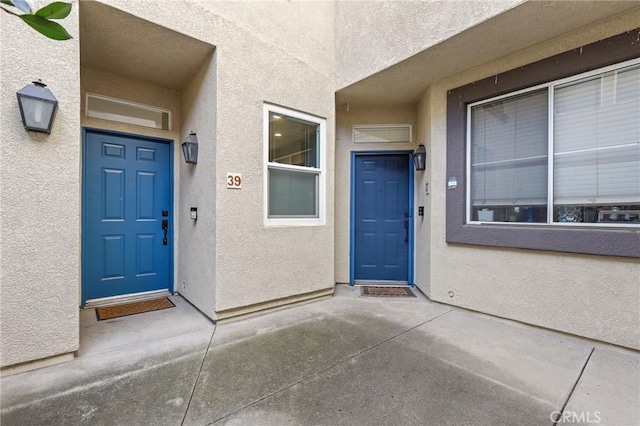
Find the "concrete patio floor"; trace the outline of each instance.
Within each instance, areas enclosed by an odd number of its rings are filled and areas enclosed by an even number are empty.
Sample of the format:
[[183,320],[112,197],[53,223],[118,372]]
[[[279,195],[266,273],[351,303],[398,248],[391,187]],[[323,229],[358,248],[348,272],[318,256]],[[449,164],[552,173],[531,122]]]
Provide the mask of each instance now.
[[0,379],[2,425],[444,425],[553,425],[552,416],[562,415],[556,424],[640,425],[640,353],[429,302],[422,294],[417,298],[386,298],[360,297],[358,288],[339,285],[333,298],[215,326],[179,296],[171,296],[176,308],[98,322],[93,310],[81,311],[81,347],[74,361]]

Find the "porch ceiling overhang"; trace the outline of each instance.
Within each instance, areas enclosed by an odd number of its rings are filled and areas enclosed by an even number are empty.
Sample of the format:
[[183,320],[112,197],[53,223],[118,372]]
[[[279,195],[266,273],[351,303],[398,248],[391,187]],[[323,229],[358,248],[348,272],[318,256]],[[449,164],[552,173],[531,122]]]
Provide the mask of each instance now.
[[96,1],[81,1],[79,5],[80,21],[80,62],[82,67],[88,67],[157,85],[165,88],[177,90],[181,89],[197,71],[203,62],[214,51],[214,46],[124,12]]
[[336,93],[336,104],[348,104],[352,106],[385,107],[415,105],[426,88],[432,83],[537,44],[622,13],[640,13],[637,1],[528,1],[477,25],[373,75],[343,88]]

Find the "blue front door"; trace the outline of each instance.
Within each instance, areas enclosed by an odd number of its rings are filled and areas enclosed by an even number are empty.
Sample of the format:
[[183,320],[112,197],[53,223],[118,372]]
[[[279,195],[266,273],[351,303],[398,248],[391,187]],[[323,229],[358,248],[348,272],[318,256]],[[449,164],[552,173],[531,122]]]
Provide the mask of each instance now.
[[84,141],[84,173],[83,196],[84,207],[83,228],[83,282],[82,303],[94,299],[170,288],[170,267],[172,219],[170,165],[170,144],[146,138],[96,131],[86,130]]
[[394,154],[390,155],[356,155],[355,160],[354,187],[355,197],[355,251],[354,274],[355,280],[376,280],[408,282],[409,268],[409,164],[410,158],[408,154]]

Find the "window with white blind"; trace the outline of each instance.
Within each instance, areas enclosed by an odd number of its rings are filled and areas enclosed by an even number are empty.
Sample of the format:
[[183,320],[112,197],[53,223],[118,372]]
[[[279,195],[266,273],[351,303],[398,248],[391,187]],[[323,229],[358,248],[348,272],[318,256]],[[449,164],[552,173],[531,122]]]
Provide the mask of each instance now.
[[640,224],[640,60],[636,60],[468,105],[467,172],[471,182],[467,189],[468,204],[467,222],[499,222],[585,224],[627,226]]
[[471,178],[471,202],[474,220],[507,221],[513,213],[520,213],[520,208],[538,212],[530,221],[546,221],[548,153],[548,95],[545,89],[506,98],[475,106],[470,116],[471,154],[470,174]]
[[325,120],[317,117],[280,107],[265,104],[264,109],[265,184],[265,225],[318,225],[324,223],[325,177],[324,151],[325,147]]

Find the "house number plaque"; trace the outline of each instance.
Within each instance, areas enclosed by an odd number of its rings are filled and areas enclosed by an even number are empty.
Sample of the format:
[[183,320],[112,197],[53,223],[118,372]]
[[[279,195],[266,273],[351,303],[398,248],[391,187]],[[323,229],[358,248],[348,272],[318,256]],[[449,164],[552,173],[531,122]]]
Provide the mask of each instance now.
[[240,173],[227,173],[227,188],[234,189],[241,189],[242,187],[242,178]]

